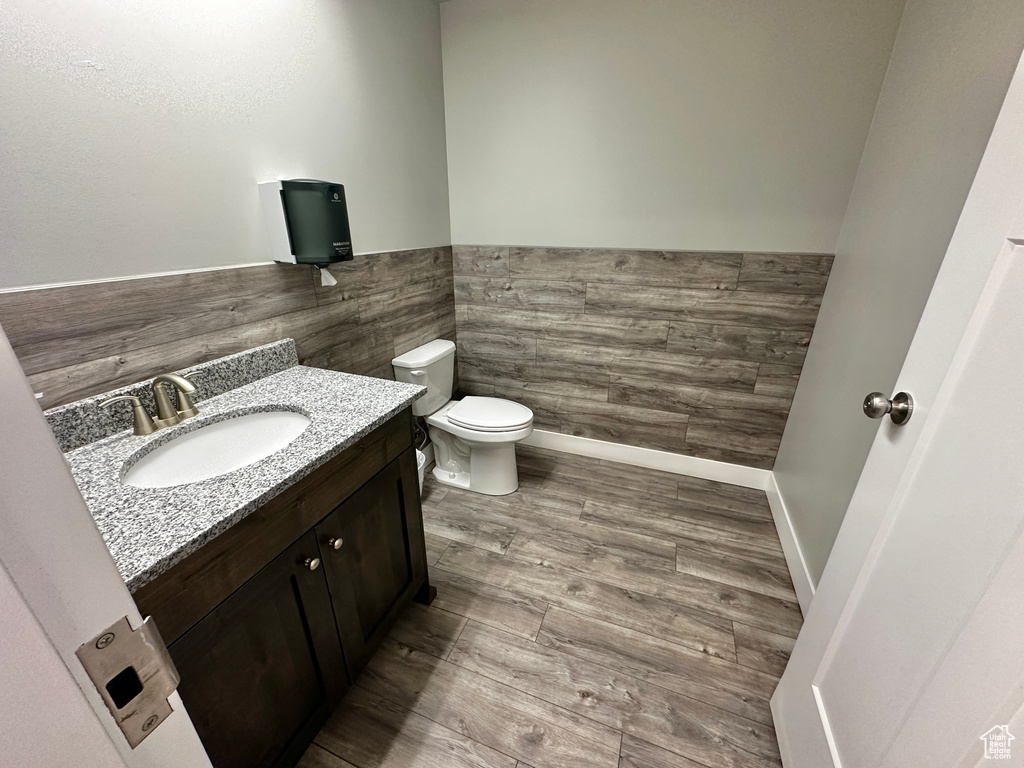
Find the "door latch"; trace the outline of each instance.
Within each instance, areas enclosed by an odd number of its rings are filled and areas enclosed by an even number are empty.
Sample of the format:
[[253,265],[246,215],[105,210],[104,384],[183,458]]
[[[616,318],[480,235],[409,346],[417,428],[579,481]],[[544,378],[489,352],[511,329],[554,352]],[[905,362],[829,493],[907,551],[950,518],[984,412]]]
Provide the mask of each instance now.
[[127,617],[123,617],[91,640],[79,647],[76,654],[133,750],[173,711],[167,698],[177,689],[180,677],[152,618],[148,616],[138,629],[132,630]]

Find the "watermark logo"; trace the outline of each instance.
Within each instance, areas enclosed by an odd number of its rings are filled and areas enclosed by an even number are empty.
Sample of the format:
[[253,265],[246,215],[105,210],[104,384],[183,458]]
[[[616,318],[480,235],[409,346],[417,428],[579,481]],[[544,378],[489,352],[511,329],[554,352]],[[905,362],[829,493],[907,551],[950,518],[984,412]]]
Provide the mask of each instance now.
[[1015,738],[1009,731],[1007,725],[996,725],[980,737],[984,744],[984,758],[988,759],[1005,760],[1011,758],[1011,743]]

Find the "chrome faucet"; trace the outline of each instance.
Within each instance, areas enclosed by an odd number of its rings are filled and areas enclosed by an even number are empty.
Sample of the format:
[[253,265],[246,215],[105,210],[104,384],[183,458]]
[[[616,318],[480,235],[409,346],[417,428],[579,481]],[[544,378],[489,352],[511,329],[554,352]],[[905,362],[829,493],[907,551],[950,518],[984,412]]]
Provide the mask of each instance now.
[[[197,415],[199,411],[189,396],[197,390],[188,378],[204,375],[202,371],[193,371],[183,376],[171,373],[159,375],[151,382],[157,409],[157,417],[152,419],[138,397],[125,395],[113,397],[99,403],[100,407],[106,407],[114,402],[125,401],[131,402],[133,409],[135,435],[147,435],[164,428],[173,426],[188,418]],[[177,392],[178,408],[172,402],[166,384],[174,386]]]

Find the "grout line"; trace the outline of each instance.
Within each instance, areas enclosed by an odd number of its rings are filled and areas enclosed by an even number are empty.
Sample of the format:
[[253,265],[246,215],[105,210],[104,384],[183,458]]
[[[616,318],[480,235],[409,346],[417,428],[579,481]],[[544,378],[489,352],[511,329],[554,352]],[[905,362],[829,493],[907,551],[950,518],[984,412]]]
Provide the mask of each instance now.
[[[625,672],[620,668],[615,667],[610,664],[561,651],[565,655],[603,669],[615,674],[624,675],[637,681],[669,692],[674,695],[690,700],[699,702],[704,705],[765,727],[770,726],[719,704],[710,702],[698,696],[684,693],[660,683],[658,678],[642,677],[630,672]],[[736,661],[717,657],[712,657],[672,643],[668,644],[674,647],[680,649],[686,654],[717,660],[717,663],[726,663],[731,664],[740,669],[759,673],[778,680],[774,675],[755,668],[740,664]],[[642,636],[661,642],[668,642],[635,630],[630,630]],[[565,609],[561,609],[578,618],[588,619]]]
[[[695,603],[681,600],[680,596],[667,596],[654,594],[657,590],[635,585],[623,586],[622,582],[617,583],[603,580],[598,574],[580,570],[554,562],[552,566],[564,574],[599,583],[617,590],[623,590],[679,605],[690,612],[697,613],[727,621],[736,620],[730,605],[718,606],[712,603]],[[731,590],[748,595],[756,600],[771,601],[775,603],[789,602],[799,610],[799,603],[791,601],[785,601],[775,597],[762,594],[746,588],[729,585],[699,576],[659,570],[658,574],[677,576],[685,576],[712,590],[719,590],[726,586]],[[742,624],[786,636],[784,632],[755,623],[758,617],[752,614],[741,618]],[[534,566],[538,565],[529,558],[513,554],[508,557],[516,562]]]
[[537,631],[532,639],[533,642],[536,642],[536,640],[544,626],[545,621],[552,604],[549,602],[547,602],[543,617]]
[[433,564],[429,566],[430,568],[437,567],[440,561],[448,550],[449,547],[451,546],[452,540],[444,537],[438,537],[441,538],[445,538],[446,544],[444,548]]
[[[598,618],[581,613],[561,605],[554,604],[555,608],[585,622],[596,622],[600,624],[606,624],[636,635],[658,644],[666,644],[672,648],[680,650],[683,654],[691,657],[710,660],[710,663],[725,663],[739,665],[735,659],[724,658],[700,651],[688,646],[667,638],[650,634],[650,633],[620,624],[608,617],[604,618]],[[602,666],[599,662],[591,662]],[[735,637],[733,633],[734,645],[735,647]]]
[[362,768],[354,763],[352,763],[344,757],[331,750],[329,747],[317,741],[320,735],[323,730],[323,727],[320,732],[318,732],[311,745],[314,745],[320,749],[337,758],[342,761],[350,764],[356,766],[356,768]]
[[[691,614],[695,614],[710,620],[717,620],[725,622],[730,622],[734,620],[731,616],[724,615],[702,605],[698,606],[688,602],[682,603],[674,598],[660,597],[650,593],[655,590],[647,591],[641,588],[631,587],[624,587],[611,582],[605,581],[595,575],[579,571],[554,563],[550,568],[568,577],[596,583],[614,590],[623,591],[650,599],[673,603]],[[661,637],[655,636],[615,622],[608,619],[597,619],[591,616],[583,616],[591,620],[600,621],[651,637],[661,642],[666,642],[683,647],[680,643]],[[539,597],[538,599],[563,610],[572,611],[563,604],[549,598]],[[510,559],[523,564],[535,567],[541,567],[529,559],[511,555]],[[740,622],[759,629],[765,628],[746,622]],[[707,582],[717,588],[723,586],[712,582]],[[693,577],[703,581],[708,581],[699,577]],[[690,649],[697,653],[701,652],[694,649]],[[723,659],[727,661],[732,661],[732,659]],[[762,595],[757,596],[768,599]],[[775,630],[765,630],[770,632]]]
[[[483,673],[463,666],[454,662],[447,662],[470,674],[477,676],[498,685],[511,689],[522,695],[545,703],[552,707],[586,720],[599,726],[621,734],[621,729],[595,718],[589,713],[578,712],[558,702],[532,692],[527,691]],[[494,631],[514,637],[520,640],[525,640],[521,637],[493,627],[486,627]],[[539,646],[547,650],[556,651],[570,658],[577,658],[556,649],[550,649],[545,646]],[[610,672],[615,672],[609,668],[601,667]]]
[[[545,604],[545,617],[551,605],[550,601],[544,598],[538,597],[530,593],[519,591],[511,587],[499,587],[471,576],[446,568],[440,564],[437,569],[451,576],[481,586],[508,593],[515,601],[532,602],[537,602]],[[510,629],[505,625],[489,622],[478,617],[471,617],[448,609],[447,612],[474,622],[480,625],[502,631],[527,640],[535,640],[536,632],[532,638]]]
[[[419,711],[393,699],[375,690],[368,688],[357,679],[353,686],[361,688],[374,696],[395,706],[407,713],[411,713],[440,727],[456,735],[456,741],[460,740],[479,745],[511,759],[519,761],[516,757],[486,743],[473,738]],[[345,760],[341,755],[336,755],[340,759]],[[442,663],[451,663],[442,659]]]
[[[598,726],[621,734],[621,730],[600,721],[539,696],[520,689],[514,686],[458,664],[447,660],[440,660],[444,664],[448,664],[459,669],[467,674],[481,678],[495,684],[514,691],[521,695],[537,701],[545,703],[552,707],[575,717],[584,719]],[[514,755],[510,755],[491,745],[472,738],[416,710],[387,697],[378,692],[364,686],[357,680],[355,685],[364,689],[378,697],[384,699],[401,708],[433,722],[442,727],[457,734],[468,741],[482,745],[496,752],[503,754],[512,759],[519,760]],[[491,627],[487,628],[518,638],[519,636]],[[538,723],[543,722],[536,718],[530,717]]]
[[[667,544],[671,543],[676,545],[678,554],[678,539],[684,539],[690,542],[695,546],[708,549],[713,552],[716,548],[716,542],[693,537],[686,534],[686,528],[694,528],[704,531],[720,534],[728,532],[711,523],[704,523],[685,519],[685,525],[680,527],[679,534],[665,534],[639,531],[634,529],[626,528],[612,522],[595,519],[582,520],[582,515],[585,510],[585,506],[578,522],[603,528],[610,531],[656,540]],[[777,565],[784,566],[785,562],[782,552],[778,549],[764,550],[764,555],[775,557],[778,561]],[[761,564],[744,555],[734,553],[732,555],[750,563]],[[610,502],[601,502],[597,500],[587,499],[598,504]]]
[[517,528],[511,539],[510,539],[508,544],[502,552],[498,553],[503,558],[512,547],[514,543],[516,538],[522,530],[521,528]]
[[[466,628],[472,620],[467,617],[463,617],[465,621],[459,631],[459,632],[447,653],[442,660],[449,661],[451,654],[454,650]],[[452,614],[456,616],[461,614]]]
[[[630,672],[624,672],[619,669],[580,656],[576,656],[560,649],[547,646],[540,646],[546,651],[596,667],[614,677],[625,677],[639,685],[651,685],[688,701],[698,702],[702,705],[755,725],[763,727],[771,727],[769,725],[692,695],[685,694],[660,684],[655,680],[646,679]],[[589,720],[611,730],[622,733],[621,729],[602,720],[597,719],[597,713],[578,712],[557,701],[557,696],[548,697],[519,688],[515,685],[498,679],[479,671],[467,668],[453,662],[449,662],[467,672],[481,677],[492,682],[512,689],[523,695],[545,702],[552,706]],[[492,627],[486,628],[522,640],[520,636]],[[667,751],[687,757],[674,750],[663,747]]]
[[[624,731],[622,736],[629,735],[635,740],[654,748],[656,750],[667,752],[680,757],[692,764],[697,768],[711,768],[708,763],[696,760],[694,757],[685,755],[675,751],[658,745],[647,739],[641,738],[633,734],[626,734]],[[738,748],[740,752],[750,755],[751,753],[741,748]],[[616,768],[621,768],[621,742],[620,745],[620,765]],[[762,762],[754,756],[756,762]]]

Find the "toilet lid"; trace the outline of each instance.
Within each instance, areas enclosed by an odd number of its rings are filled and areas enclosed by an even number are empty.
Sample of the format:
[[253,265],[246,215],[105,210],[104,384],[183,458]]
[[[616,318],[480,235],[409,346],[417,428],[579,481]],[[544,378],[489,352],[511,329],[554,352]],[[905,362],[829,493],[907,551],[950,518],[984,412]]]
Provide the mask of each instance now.
[[454,405],[447,413],[448,420],[454,424],[467,428],[482,431],[510,431],[526,427],[532,422],[533,412],[528,408],[518,403],[500,398],[468,396]]

